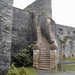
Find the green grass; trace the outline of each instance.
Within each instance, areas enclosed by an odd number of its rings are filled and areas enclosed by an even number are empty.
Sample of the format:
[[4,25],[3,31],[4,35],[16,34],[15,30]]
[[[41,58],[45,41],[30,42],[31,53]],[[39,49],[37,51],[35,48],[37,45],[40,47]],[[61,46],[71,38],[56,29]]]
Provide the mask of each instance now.
[[75,58],[72,58],[66,57],[64,58],[59,60],[74,60],[75,62]]
[[36,72],[36,70],[34,68],[30,67],[26,67],[26,71],[28,75],[37,75]]
[[[32,67],[25,67],[26,74],[29,75],[37,75],[36,72],[36,70]],[[16,69],[20,70],[22,68],[20,67]]]
[[59,73],[59,71],[57,70],[52,70],[49,72],[55,73]]
[[75,71],[75,64],[61,64],[62,67],[66,70],[71,71]]

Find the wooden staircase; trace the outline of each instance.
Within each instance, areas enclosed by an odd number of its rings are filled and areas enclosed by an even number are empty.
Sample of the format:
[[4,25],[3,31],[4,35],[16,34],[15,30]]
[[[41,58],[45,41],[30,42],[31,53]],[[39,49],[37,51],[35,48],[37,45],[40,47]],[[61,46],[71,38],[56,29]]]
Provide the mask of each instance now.
[[41,35],[41,40],[42,38],[41,43],[41,49],[40,47],[41,51],[40,49],[40,55],[39,62],[38,69],[45,70],[50,70],[50,55],[49,44],[47,40],[46,40],[44,36]]

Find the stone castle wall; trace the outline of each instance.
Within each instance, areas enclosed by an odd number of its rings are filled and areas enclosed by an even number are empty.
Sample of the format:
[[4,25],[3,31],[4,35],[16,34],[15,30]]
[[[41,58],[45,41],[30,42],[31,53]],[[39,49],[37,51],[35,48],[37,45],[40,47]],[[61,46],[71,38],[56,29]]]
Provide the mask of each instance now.
[[57,33],[60,34],[60,29],[62,29],[63,33],[62,35],[67,36],[65,35],[69,36],[73,36],[74,34],[75,28],[73,27],[66,26],[57,24],[56,26],[57,28]]
[[45,15],[51,18],[52,18],[52,11],[51,7],[52,9],[51,4],[51,0],[35,0],[35,2],[34,2],[23,10],[30,12],[32,11],[36,11],[41,17],[41,15]]
[[12,39],[11,41],[12,31],[12,24],[13,10],[13,0],[0,0],[0,75],[5,75],[5,72],[10,68],[11,54],[11,45]]
[[13,21],[12,34],[13,32],[12,41],[12,52],[19,52],[17,51],[21,48],[23,48],[27,45],[25,44],[31,44],[35,42],[37,38],[36,37],[36,29],[34,23],[34,14],[32,13],[26,12],[20,9],[14,8],[13,9]]
[[[12,38],[12,52],[19,52],[17,51],[21,48],[24,48],[26,44],[30,44],[35,43],[35,42],[37,39],[36,29],[34,19],[34,13],[32,12],[27,12],[23,10],[17,8],[13,8],[13,20],[12,33],[13,33]],[[46,38],[47,40],[48,38],[49,43],[51,41],[50,38],[49,33],[49,29],[47,25],[47,19],[48,17],[41,15],[43,16],[39,16],[39,25],[42,25],[40,26],[41,28],[41,32]],[[56,26],[55,22],[51,19],[50,18],[51,22],[51,25],[53,33],[56,34],[55,32],[56,30]]]
[[12,52],[14,53],[15,52],[19,52],[17,51],[21,48],[23,48],[28,44],[30,44],[35,42],[37,38],[36,37],[36,30],[34,24],[34,17],[33,13],[26,12],[22,10],[17,8],[13,8],[13,21],[12,34],[13,32],[12,39]]
[[[75,42],[75,28],[64,26],[56,24],[55,23],[51,18],[52,16],[51,6],[50,3],[51,5],[51,0],[43,0],[43,2],[42,4],[42,0],[37,0],[29,6],[24,10],[23,10],[16,8],[12,7],[13,3],[13,0],[0,0],[0,75],[5,75],[1,73],[3,72],[4,74],[4,71],[9,69],[11,58],[11,52],[14,53],[14,52],[17,53],[20,48],[24,48],[27,44],[30,44],[35,43],[35,42],[37,39],[36,29],[34,17],[34,12],[38,14],[39,15],[39,19],[38,19],[40,27],[41,27],[41,32],[43,36],[47,39],[50,44],[51,42],[51,38],[49,34],[49,26],[47,26],[47,20],[48,18],[51,22],[51,27],[53,34],[54,32],[55,37],[57,40],[59,46],[58,47],[59,54],[64,48],[64,54],[65,52],[67,56],[71,53],[69,52],[75,53],[75,46],[74,48]],[[62,39],[65,37],[67,37],[67,43],[66,41],[65,45],[60,46],[59,38]],[[13,18],[13,23],[12,21]],[[66,44],[66,48],[65,46]],[[33,10],[34,9],[36,10]],[[27,11],[29,12],[26,12]]]
[[[56,29],[57,35],[57,37],[56,35],[58,42],[58,47],[59,55],[63,52],[67,57],[70,56],[70,53],[73,53],[75,57],[75,28],[67,26],[57,24],[56,27],[57,25],[57,31]],[[65,37],[67,39],[65,43],[60,43],[59,39],[62,39],[62,41]]]

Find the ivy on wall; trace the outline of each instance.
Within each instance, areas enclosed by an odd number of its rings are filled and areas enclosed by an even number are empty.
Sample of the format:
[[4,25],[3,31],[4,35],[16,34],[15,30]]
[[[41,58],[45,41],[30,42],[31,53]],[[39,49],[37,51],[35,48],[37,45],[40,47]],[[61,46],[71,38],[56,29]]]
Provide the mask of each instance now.
[[63,39],[59,39],[60,43],[64,43],[68,40],[65,38]]

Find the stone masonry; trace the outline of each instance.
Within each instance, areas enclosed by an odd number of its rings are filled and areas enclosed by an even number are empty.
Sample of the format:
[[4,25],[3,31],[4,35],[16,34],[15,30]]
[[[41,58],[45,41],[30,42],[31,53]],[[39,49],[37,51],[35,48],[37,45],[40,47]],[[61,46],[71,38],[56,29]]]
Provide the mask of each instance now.
[[52,13],[51,4],[51,0],[35,0],[35,2],[34,2],[30,5],[24,9],[25,11],[32,12],[36,11],[38,15],[39,13],[40,17],[41,15],[45,15],[51,18],[52,18]]
[[12,14],[13,10],[13,6],[12,8],[13,4],[13,0],[0,0],[0,75],[5,75],[5,72],[10,68],[9,65],[10,67],[11,55],[11,43],[12,29],[12,22],[13,12]]
[[[55,62],[54,64],[56,65],[57,63],[56,59],[53,60],[53,59],[51,56],[52,55],[51,52],[53,53],[54,57],[54,58],[59,55],[61,55],[61,53],[64,53],[66,57],[68,57],[73,54],[74,54],[75,57],[75,28],[61,25],[55,23],[53,19],[52,21],[52,15],[51,4],[51,0],[37,0],[23,10],[16,8],[13,7],[13,0],[0,0],[0,75],[4,75],[5,71],[6,71],[10,68],[9,65],[10,67],[11,55],[11,51],[12,53],[16,53],[18,52],[20,48],[26,48],[24,47],[28,44],[35,44],[37,40],[38,47],[39,45],[38,49],[35,51],[34,52],[36,55],[37,59],[39,59],[40,54],[39,53],[41,49],[41,47],[39,50],[39,48],[42,44],[42,48],[43,48],[45,44],[46,48],[47,49],[46,43],[45,43],[46,41],[48,46],[49,44],[50,46],[53,42],[57,47],[56,51],[49,51],[49,46],[48,47],[49,54],[50,54],[48,60],[50,60],[49,58],[51,58],[52,59],[52,63],[51,61],[48,62],[53,64],[53,61]],[[40,18],[37,19],[39,27],[41,29],[38,29],[37,30],[38,26],[36,26],[36,22],[37,23],[35,19],[36,15],[34,15],[34,13],[38,14],[38,17]],[[63,43],[62,43],[58,40],[64,40],[62,39],[66,38],[66,41]],[[38,60],[36,60],[36,64],[38,64],[37,62]],[[50,64],[52,67],[53,69],[53,65]],[[57,55],[57,51],[58,49],[58,53]],[[43,41],[41,43],[41,40]],[[45,50],[42,51],[45,52]],[[40,38],[44,38],[42,39]],[[41,44],[40,46],[40,42]],[[46,53],[48,53],[47,51]],[[38,54],[39,56],[37,56]],[[41,62],[43,62],[42,60]],[[45,62],[44,64],[46,64]],[[44,39],[44,42],[43,40]]]
[[26,45],[27,44],[31,44],[35,42],[36,40],[36,29],[34,23],[34,17],[33,13],[26,12],[23,10],[15,8],[13,8],[13,21],[12,34],[13,34],[12,37],[12,52],[13,52],[17,53],[20,48],[24,48]]
[[[34,20],[37,31],[37,42],[36,43],[37,49],[34,49],[33,54],[33,66],[37,68],[38,69],[47,70],[51,70],[56,68],[57,67],[56,58],[56,54],[54,53],[58,53],[54,51],[54,52],[50,50],[50,47],[48,47],[52,44],[52,40],[56,46],[54,35],[53,37],[52,35],[54,34],[49,32],[53,31],[50,29],[52,28],[48,26],[51,26],[51,20],[46,17],[47,16],[43,16],[39,17],[36,13],[35,15],[35,19],[34,17],[35,21]],[[50,58],[53,57],[55,58]]]
[[[57,24],[56,27],[57,25],[56,33],[57,31],[57,36],[56,34],[58,45],[58,51],[60,56],[62,52],[63,53],[64,53],[66,57],[69,57],[71,53],[72,54],[73,54],[75,58],[75,28],[62,25]],[[64,40],[65,37],[66,39],[67,40],[63,43],[60,42],[59,39]]]
[[[23,10],[17,8],[13,8],[13,21],[12,34],[13,32],[12,39],[12,52],[18,52],[18,51],[20,48],[24,48],[26,44],[36,43],[34,42],[37,41],[37,37],[35,24],[34,17],[35,17],[33,12],[27,12]],[[49,30],[47,24],[46,23],[48,22],[43,22],[47,20],[46,19],[45,17],[49,18],[47,16],[41,15],[43,16],[38,16],[40,17],[39,21],[41,26],[40,26],[42,31],[41,31],[43,35],[44,35],[47,40],[48,38],[49,43],[50,41]],[[56,26],[55,22],[51,19],[51,25],[53,34],[56,35]]]

